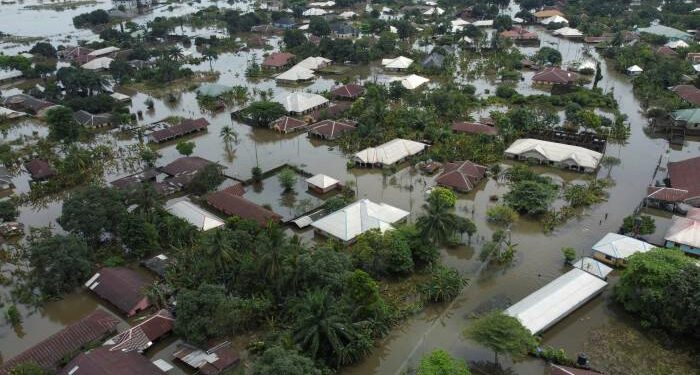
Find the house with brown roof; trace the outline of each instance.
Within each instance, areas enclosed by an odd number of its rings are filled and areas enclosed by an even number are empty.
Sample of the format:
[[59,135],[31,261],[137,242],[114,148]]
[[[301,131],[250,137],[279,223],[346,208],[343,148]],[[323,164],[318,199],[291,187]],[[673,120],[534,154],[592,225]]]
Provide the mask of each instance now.
[[210,123],[204,118],[199,118],[197,119],[185,119],[180,124],[169,126],[169,127],[152,132],[148,137],[150,142],[159,143],[167,142],[186,135],[198,132],[205,131]]
[[462,161],[460,162],[454,162],[446,163],[445,166],[444,172],[436,178],[436,183],[440,186],[447,187],[457,191],[465,193],[470,191],[475,188],[478,183],[483,179],[487,168],[484,166],[473,163],[470,161]]
[[158,171],[154,168],[150,168],[143,171],[120,178],[109,183],[114,187],[121,190],[127,190],[138,186],[144,182],[155,182],[158,174]]
[[532,79],[533,83],[537,84],[548,85],[569,85],[574,83],[578,81],[580,76],[574,72],[567,71],[557,67],[549,67],[535,74]]
[[57,51],[57,56],[60,60],[76,62],[76,63],[81,65],[89,61],[91,58],[90,54],[94,51],[91,49],[79,46],[69,46],[65,48]]
[[667,46],[660,46],[660,47],[656,49],[656,53],[663,56],[677,56],[678,54],[676,51],[671,48]]
[[242,197],[242,195],[235,185],[226,189],[212,193],[207,196],[207,203],[211,206],[229,216],[235,216],[243,219],[254,220],[264,227],[270,221],[281,221],[281,216]]
[[186,364],[204,375],[216,375],[220,374],[239,363],[240,358],[228,341],[214,346],[206,350],[200,349],[187,344],[180,344],[173,356]]
[[132,375],[163,375],[166,373],[153,363],[146,357],[134,351],[111,351],[105,347],[99,347],[86,352],[82,353],[66,365],[57,375],[123,375],[127,374]]
[[493,136],[498,134],[498,130],[494,127],[479,122],[475,122],[455,121],[452,126],[452,131],[456,133],[475,134],[483,134]]
[[310,128],[309,135],[317,137],[326,140],[334,140],[340,137],[343,133],[357,130],[355,125],[345,121],[323,120],[318,122],[311,125]]
[[184,175],[193,175],[200,171],[209,165],[216,164],[216,163],[197,156],[185,156],[177,159],[163,167],[160,168],[161,171],[171,177],[176,177]]
[[699,89],[692,85],[677,85],[669,89],[675,93],[684,100],[696,106],[700,106],[700,89]]
[[700,157],[696,157],[674,162],[669,162],[667,165],[667,186],[676,189],[687,191],[687,196],[684,201],[689,204],[700,208]]
[[30,95],[24,94],[17,94],[7,97],[4,101],[4,106],[13,110],[27,112],[32,114],[41,116],[45,111],[56,105],[51,102],[36,98]]
[[160,311],[138,324],[120,333],[114,337],[106,341],[104,345],[109,347],[109,351],[135,351],[141,353],[150,347],[155,341],[171,332],[174,326],[174,317],[171,312],[165,309],[161,309]]
[[534,15],[537,20],[541,20],[552,17],[556,16],[565,17],[564,13],[557,9],[545,9],[534,13]]
[[517,26],[508,30],[501,32],[501,36],[505,38],[510,39],[514,41],[525,41],[530,42],[539,40],[539,36],[536,32],[532,32],[522,27]]
[[24,164],[24,166],[27,171],[31,176],[33,180],[37,181],[44,180],[48,179],[56,175],[57,173],[49,164],[46,160],[38,159],[32,159]]
[[99,342],[108,335],[114,332],[120,320],[102,309],[98,309],[87,316],[67,326],[63,329],[11,359],[4,362],[0,369],[0,375],[8,375],[13,368],[20,364],[27,363],[34,363],[46,371],[56,371],[65,359],[90,344]]
[[330,93],[333,98],[344,100],[352,100],[356,99],[361,96],[364,92],[364,87],[360,85],[354,84],[346,84],[331,90]]
[[305,129],[307,123],[301,120],[288,116],[283,116],[270,123],[270,129],[286,134],[290,132],[299,131]]
[[294,59],[296,55],[286,52],[273,52],[265,58],[261,66],[268,69],[279,70],[284,68],[290,66]]
[[109,302],[128,317],[132,316],[143,310],[151,306],[151,302],[145,294],[143,290],[151,284],[136,271],[123,267],[103,267],[85,283],[85,286],[103,299]]

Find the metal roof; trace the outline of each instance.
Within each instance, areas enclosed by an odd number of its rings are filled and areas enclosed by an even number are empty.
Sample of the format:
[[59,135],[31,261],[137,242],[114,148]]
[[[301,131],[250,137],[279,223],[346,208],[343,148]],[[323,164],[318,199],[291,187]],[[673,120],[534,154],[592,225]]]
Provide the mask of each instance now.
[[429,145],[419,142],[398,138],[378,146],[368,148],[354,154],[353,159],[358,162],[365,164],[381,164],[387,166],[391,165],[405,158],[422,152]]
[[593,250],[603,254],[611,256],[618,259],[625,259],[638,252],[646,252],[654,248],[654,246],[643,241],[627,236],[614,233],[608,233],[592,247]]
[[519,155],[534,152],[540,155],[550,161],[556,162],[573,161],[579,166],[594,169],[597,167],[602,157],[601,153],[581,147],[558,143],[535,139],[526,138],[517,140],[505,151],[506,154]]
[[334,212],[310,224],[319,230],[343,241],[350,241],[363,233],[372,229],[378,229],[383,232],[393,228],[392,225],[408,216],[409,212],[403,210],[384,203],[375,203],[367,199],[363,199],[349,205],[342,209]]

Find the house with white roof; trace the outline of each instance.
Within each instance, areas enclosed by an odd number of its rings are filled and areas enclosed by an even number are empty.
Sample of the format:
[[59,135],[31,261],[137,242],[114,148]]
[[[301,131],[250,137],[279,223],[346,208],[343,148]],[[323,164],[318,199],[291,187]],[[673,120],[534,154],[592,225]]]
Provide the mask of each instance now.
[[569,27],[563,27],[554,31],[553,30],[553,35],[562,36],[560,37],[569,38],[579,38],[583,37],[583,33],[577,29]]
[[91,58],[95,58],[103,56],[112,54],[116,54],[116,52],[120,51],[120,48],[112,46],[111,47],[107,47],[100,49],[95,50],[87,54]]
[[386,167],[404,161],[409,157],[418,154],[426,149],[429,145],[419,142],[398,138],[378,146],[367,148],[354,154],[352,160],[356,163],[363,166],[379,166]]
[[178,201],[172,201],[166,205],[166,211],[173,215],[182,219],[195,226],[199,231],[205,231],[219,227],[225,224],[223,221],[211,213],[200,208],[187,200],[180,200]]
[[393,225],[405,219],[411,213],[384,203],[375,203],[367,199],[362,199],[328,215],[310,224],[315,228],[316,233],[328,237],[335,238],[347,244],[352,243],[359,235],[373,229],[377,229],[383,232],[393,229]]
[[332,177],[323,174],[318,174],[306,179],[306,182],[309,190],[311,190],[321,194],[324,194],[339,187],[341,183],[336,179]]
[[107,57],[99,57],[89,61],[81,66],[81,68],[94,71],[101,70],[109,70],[110,66],[114,59]]
[[445,13],[445,10],[439,7],[432,7],[421,13],[426,16],[441,15]]
[[409,90],[414,90],[430,81],[429,79],[415,74],[410,74],[412,75],[399,79],[403,87]]
[[700,208],[691,208],[687,213],[685,217],[674,215],[672,219],[672,225],[667,231],[664,237],[666,248],[678,248],[690,255],[700,256]]
[[634,254],[640,252],[646,252],[656,247],[641,240],[623,235],[614,233],[608,233],[592,247],[593,253],[593,257],[598,260],[612,265],[619,266],[625,265],[629,257]]
[[642,72],[643,74],[643,69],[637,65],[633,65],[633,66],[628,67],[626,71],[627,71],[628,75],[632,76],[636,76],[641,74]]
[[328,105],[329,100],[322,96],[317,94],[302,92],[294,92],[278,100],[285,108],[289,114],[303,114]]
[[312,70],[317,70],[326,67],[331,64],[332,60],[323,57],[317,56],[310,56],[297,63],[295,66],[303,67]]
[[526,161],[535,161],[539,163],[568,169],[583,172],[594,172],[598,167],[602,154],[592,150],[581,147],[535,139],[526,138],[517,140],[505,151],[505,156],[514,159]]
[[314,71],[301,66],[294,66],[288,70],[274,77],[276,81],[288,82],[293,83],[313,80],[315,77]]
[[386,69],[395,70],[403,70],[408,69],[415,60],[402,56],[391,59],[382,59],[382,64]]
[[341,13],[338,16],[343,19],[350,19],[359,15],[356,12],[352,11],[345,11]]
[[668,42],[664,45],[672,49],[683,48],[688,48],[689,46],[689,44],[682,40],[673,40]]
[[494,23],[494,21],[492,20],[477,20],[472,23],[473,26],[478,27],[492,27]]
[[306,17],[315,16],[322,16],[328,14],[326,10],[318,8],[311,8],[306,10],[301,14]]
[[567,19],[559,15],[555,15],[553,16],[545,19],[540,22],[540,23],[544,25],[555,24],[567,24],[569,23]]

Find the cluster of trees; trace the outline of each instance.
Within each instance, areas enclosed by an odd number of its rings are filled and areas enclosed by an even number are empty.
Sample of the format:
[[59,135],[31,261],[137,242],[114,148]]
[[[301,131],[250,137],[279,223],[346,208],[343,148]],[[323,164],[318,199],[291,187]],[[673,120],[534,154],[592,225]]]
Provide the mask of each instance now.
[[110,16],[106,11],[102,9],[98,9],[88,13],[84,13],[77,16],[73,17],[73,23],[76,28],[89,28],[108,24],[110,21]]
[[509,185],[510,191],[504,196],[504,200],[507,205],[517,212],[534,216],[541,215],[548,211],[550,206],[558,196],[559,190],[559,186],[553,182],[551,178],[539,175],[527,166],[517,165],[503,173]]
[[636,254],[630,257],[627,266],[622,273],[619,283],[615,287],[614,291],[616,300],[621,303],[625,310],[639,316],[644,326],[663,329],[675,334],[687,337],[700,338],[700,270],[695,261],[679,250],[671,249],[655,249],[648,252]]

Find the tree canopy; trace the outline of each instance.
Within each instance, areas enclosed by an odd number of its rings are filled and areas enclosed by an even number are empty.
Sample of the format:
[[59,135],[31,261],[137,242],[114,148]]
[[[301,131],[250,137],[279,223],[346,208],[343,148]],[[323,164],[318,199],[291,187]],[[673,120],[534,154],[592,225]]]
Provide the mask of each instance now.
[[537,345],[537,341],[527,329],[516,318],[506,315],[499,311],[493,311],[482,316],[474,320],[466,330],[465,335],[469,338],[486,347],[494,351],[497,363],[499,354],[509,355],[516,360],[524,356]]

